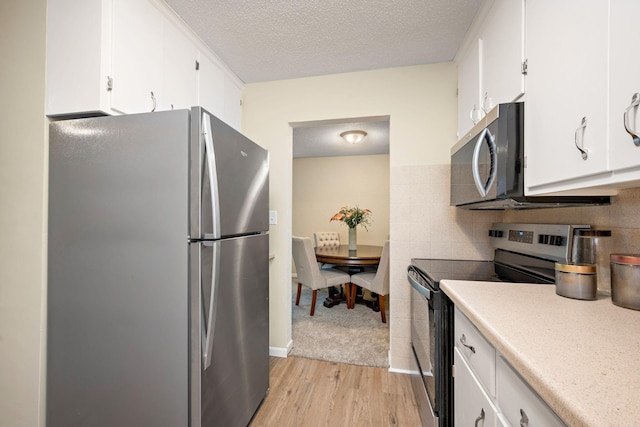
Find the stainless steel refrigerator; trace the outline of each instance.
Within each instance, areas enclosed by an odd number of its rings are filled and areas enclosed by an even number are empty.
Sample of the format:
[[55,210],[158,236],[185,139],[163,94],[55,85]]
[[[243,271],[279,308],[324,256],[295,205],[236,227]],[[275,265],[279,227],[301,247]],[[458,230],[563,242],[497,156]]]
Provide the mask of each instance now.
[[166,427],[247,426],[267,392],[269,379],[268,332],[268,152],[198,106],[188,110],[58,121],[50,124],[48,256],[48,298],[46,426],[133,426]]

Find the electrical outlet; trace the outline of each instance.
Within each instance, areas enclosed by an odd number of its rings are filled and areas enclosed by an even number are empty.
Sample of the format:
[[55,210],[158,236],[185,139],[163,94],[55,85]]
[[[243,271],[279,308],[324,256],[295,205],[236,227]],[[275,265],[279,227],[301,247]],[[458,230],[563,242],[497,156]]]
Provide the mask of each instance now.
[[274,225],[277,224],[277,211],[271,210],[269,212],[269,223],[270,225]]

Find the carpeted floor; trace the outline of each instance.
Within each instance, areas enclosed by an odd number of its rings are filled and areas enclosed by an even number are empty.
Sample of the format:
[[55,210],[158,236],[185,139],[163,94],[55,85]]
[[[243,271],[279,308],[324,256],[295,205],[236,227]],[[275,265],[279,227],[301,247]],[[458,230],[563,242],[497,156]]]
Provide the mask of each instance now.
[[[355,309],[347,310],[346,304],[342,303],[331,308],[324,307],[322,303],[328,294],[326,290],[319,290],[317,300],[315,313],[313,317],[309,316],[312,291],[307,288],[303,287],[299,306],[294,305],[298,285],[294,283],[292,289],[292,327],[293,347],[289,355],[314,359],[365,366],[388,367],[389,337],[389,329],[388,324],[381,323],[380,312],[375,312],[364,305],[356,304]],[[387,310],[387,321],[389,321],[389,315]]]

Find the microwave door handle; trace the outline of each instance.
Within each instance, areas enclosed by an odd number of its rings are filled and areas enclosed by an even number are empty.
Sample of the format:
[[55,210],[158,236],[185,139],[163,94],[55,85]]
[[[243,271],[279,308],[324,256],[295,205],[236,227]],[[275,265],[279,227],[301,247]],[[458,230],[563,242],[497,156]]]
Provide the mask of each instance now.
[[[478,191],[483,198],[486,197],[495,180],[496,174],[496,167],[497,157],[494,137],[487,128],[484,128],[477,140],[475,145],[472,164],[472,169],[474,182]],[[480,174],[480,152],[485,140],[488,144],[491,158],[489,177],[486,183],[483,183]]]

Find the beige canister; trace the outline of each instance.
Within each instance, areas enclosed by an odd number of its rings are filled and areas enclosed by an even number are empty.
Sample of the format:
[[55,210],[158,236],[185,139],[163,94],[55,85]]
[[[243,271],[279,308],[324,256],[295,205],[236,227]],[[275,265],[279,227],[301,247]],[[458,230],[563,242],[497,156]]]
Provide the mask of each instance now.
[[611,297],[613,304],[623,307],[636,310],[640,310],[640,255],[636,254],[610,254],[611,266]]
[[556,281],[556,293],[561,296],[575,299],[588,300],[595,300],[597,297],[597,281],[596,266],[592,264],[569,264],[555,263]]

